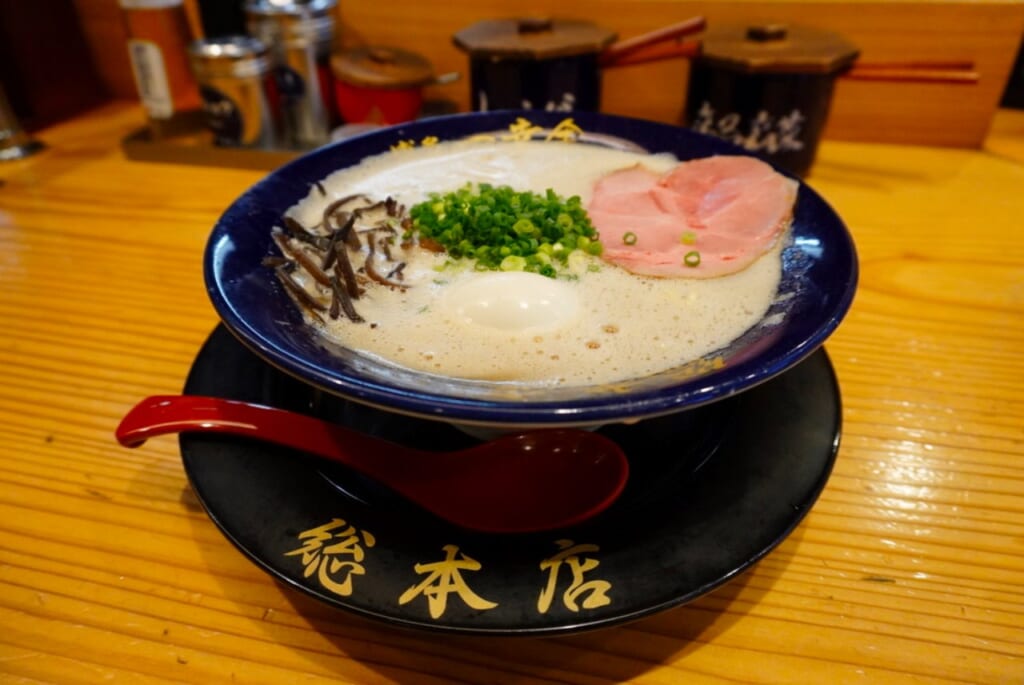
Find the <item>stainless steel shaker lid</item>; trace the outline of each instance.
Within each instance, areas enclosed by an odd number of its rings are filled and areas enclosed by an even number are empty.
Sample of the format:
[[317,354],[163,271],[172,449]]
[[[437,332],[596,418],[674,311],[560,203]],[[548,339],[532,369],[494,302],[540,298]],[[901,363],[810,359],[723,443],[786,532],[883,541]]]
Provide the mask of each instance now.
[[118,0],[119,6],[123,9],[164,9],[177,7],[183,5],[184,0]]
[[540,17],[485,20],[472,25],[456,33],[453,37],[454,44],[472,56],[496,56],[541,59],[571,56],[599,52],[615,40],[616,33],[589,22]]
[[285,46],[301,48],[310,45],[315,45],[318,55],[324,57],[329,53],[334,38],[335,18],[335,10],[339,0],[246,0],[245,9],[248,31],[263,41],[274,50]]
[[700,59],[740,71],[759,72],[813,73],[834,73],[849,67],[859,55],[858,49],[836,33],[804,27],[781,24],[759,24],[755,25],[726,25],[709,28],[702,37]]
[[245,10],[247,14],[264,16],[279,15],[310,14],[315,15],[330,12],[337,6],[338,0],[247,0]]
[[238,77],[259,76],[269,71],[268,49],[260,40],[245,36],[230,36],[217,38],[195,40],[188,47],[189,58],[194,73],[200,81],[210,77]]

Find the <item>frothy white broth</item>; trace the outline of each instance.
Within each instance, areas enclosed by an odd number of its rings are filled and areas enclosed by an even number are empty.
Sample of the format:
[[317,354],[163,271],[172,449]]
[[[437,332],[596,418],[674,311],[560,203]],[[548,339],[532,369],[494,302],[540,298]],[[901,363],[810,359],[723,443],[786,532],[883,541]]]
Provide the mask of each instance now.
[[[576,251],[570,260],[571,278],[550,279],[536,274],[476,271],[468,261],[463,268],[447,265],[448,257],[415,248],[403,254],[405,289],[372,286],[354,303],[366,323],[354,323],[343,317],[320,324],[323,334],[350,348],[410,368],[444,376],[537,384],[579,385],[613,383],[666,371],[719,349],[744,333],[765,315],[776,294],[781,275],[781,242],[747,269],[733,275],[709,279],[642,277]],[[666,171],[679,162],[669,155],[642,155],[592,145],[548,142],[510,142],[490,143],[463,141],[385,153],[335,173],[320,182],[327,195],[315,190],[288,213],[306,226],[317,224],[328,201],[360,192],[381,200],[389,195],[408,207],[426,199],[430,192],[449,192],[474,181],[543,193],[550,187],[563,197],[580,196],[586,206],[595,180],[614,170],[641,163],[655,171]]]

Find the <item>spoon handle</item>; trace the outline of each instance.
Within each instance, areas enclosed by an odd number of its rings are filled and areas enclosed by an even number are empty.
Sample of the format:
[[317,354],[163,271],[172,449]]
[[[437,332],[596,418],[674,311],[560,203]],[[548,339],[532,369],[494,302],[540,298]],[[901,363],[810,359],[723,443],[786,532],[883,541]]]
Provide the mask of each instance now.
[[380,452],[381,441],[309,416],[265,406],[206,396],[179,396],[151,396],[141,401],[125,415],[115,432],[118,442],[125,447],[137,447],[151,437],[180,432],[204,432],[227,433],[268,441],[362,469],[367,465],[361,455],[372,455]]
[[621,493],[629,470],[625,457],[616,444],[598,434],[566,429],[510,435],[486,444],[456,452],[425,452],[405,447],[314,418],[265,406],[211,397],[191,396],[152,396],[141,401],[125,415],[114,433],[120,444],[134,448],[154,436],[182,432],[228,433],[275,443],[345,464],[383,484],[441,518],[468,529],[495,532],[529,532],[553,529],[580,522],[606,508]]

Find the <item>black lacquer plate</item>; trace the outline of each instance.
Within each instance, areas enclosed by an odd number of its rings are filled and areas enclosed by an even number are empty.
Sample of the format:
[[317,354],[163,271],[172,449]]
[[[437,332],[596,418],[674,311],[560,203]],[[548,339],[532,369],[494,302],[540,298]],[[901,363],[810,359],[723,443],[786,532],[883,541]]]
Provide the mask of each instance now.
[[[600,430],[624,447],[631,464],[631,478],[621,499],[599,517],[569,529],[529,535],[487,535],[468,532],[436,519],[349,470],[274,446],[230,436],[186,434],[180,436],[184,465],[191,484],[212,519],[233,544],[272,576],[332,606],[397,625],[448,632],[505,635],[560,634],[618,624],[688,602],[732,579],[778,545],[806,515],[828,479],[838,447],[841,416],[839,390],[827,355],[821,348],[797,366],[748,391],[711,404],[630,425],[609,425]],[[471,444],[474,440],[447,424],[390,413],[316,390],[260,360],[220,326],[198,354],[184,391],[260,403],[321,416],[398,442],[429,449],[450,449]]]

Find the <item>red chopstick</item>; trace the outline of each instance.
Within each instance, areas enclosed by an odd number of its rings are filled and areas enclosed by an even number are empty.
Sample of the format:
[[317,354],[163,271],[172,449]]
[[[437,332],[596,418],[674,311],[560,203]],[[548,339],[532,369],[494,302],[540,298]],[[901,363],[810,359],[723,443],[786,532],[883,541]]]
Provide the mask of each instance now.
[[894,61],[858,62],[842,76],[854,80],[882,81],[918,83],[974,84],[980,80],[980,75],[974,68],[974,62],[965,60],[949,60],[947,61]]
[[642,64],[650,62],[678,58],[688,58],[697,56],[700,52],[701,45],[699,41],[689,41],[673,45],[656,45],[633,52],[609,64],[602,65],[607,69]]
[[[698,16],[631,38],[619,41],[605,49],[600,56],[600,65],[604,67],[618,66],[620,61],[645,49],[670,40],[677,40],[683,37],[702,31],[706,25],[706,20],[702,17]],[[642,61],[652,61],[653,57]],[[657,59],[666,59],[664,55]],[[638,60],[629,63],[640,63]]]

